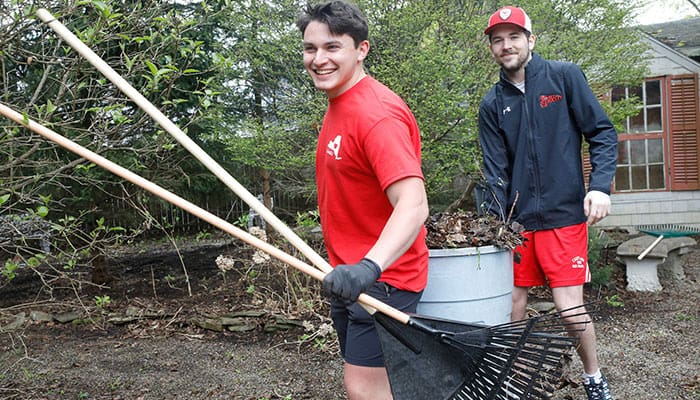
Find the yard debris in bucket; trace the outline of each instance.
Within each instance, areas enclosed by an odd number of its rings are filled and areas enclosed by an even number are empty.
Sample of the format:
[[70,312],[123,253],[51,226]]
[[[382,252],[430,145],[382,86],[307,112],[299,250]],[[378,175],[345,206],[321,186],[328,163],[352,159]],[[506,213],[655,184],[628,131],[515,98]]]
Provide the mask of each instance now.
[[459,211],[451,213],[438,213],[431,216],[426,224],[427,230],[426,242],[429,248],[433,249],[488,246],[492,245],[511,250],[521,244],[523,239],[521,233],[524,228],[516,222],[506,224],[491,215],[477,215],[476,213]]

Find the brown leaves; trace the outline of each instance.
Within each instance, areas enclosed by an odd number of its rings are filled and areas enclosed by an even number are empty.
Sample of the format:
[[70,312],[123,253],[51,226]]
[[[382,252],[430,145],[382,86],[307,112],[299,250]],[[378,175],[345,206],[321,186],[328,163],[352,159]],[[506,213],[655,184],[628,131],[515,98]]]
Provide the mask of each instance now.
[[501,221],[490,215],[477,215],[471,212],[460,212],[450,213],[439,213],[431,216],[426,224],[428,232],[426,240],[428,247],[437,249],[444,248],[477,247],[491,245],[509,249],[513,249],[522,242],[522,227],[516,223],[506,225]]

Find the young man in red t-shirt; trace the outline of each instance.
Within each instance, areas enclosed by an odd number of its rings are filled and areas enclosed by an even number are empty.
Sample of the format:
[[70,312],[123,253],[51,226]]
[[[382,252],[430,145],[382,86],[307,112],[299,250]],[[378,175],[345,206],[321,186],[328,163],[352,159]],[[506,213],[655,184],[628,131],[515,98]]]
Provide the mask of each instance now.
[[318,188],[318,201],[325,244],[334,270],[324,278],[323,288],[332,295],[331,314],[339,339],[344,360],[344,384],[350,400],[366,399],[377,400],[391,399],[392,395],[373,318],[355,302],[363,291],[405,312],[414,312],[427,281],[428,251],[425,242],[425,221],[428,215],[428,207],[421,167],[420,134],[415,118],[405,103],[392,91],[365,73],[363,62],[369,51],[367,23],[357,7],[343,1],[332,1],[328,3],[307,7],[296,23],[303,35],[304,64],[316,87],[327,94],[329,103],[320,134],[316,156],[316,176]]

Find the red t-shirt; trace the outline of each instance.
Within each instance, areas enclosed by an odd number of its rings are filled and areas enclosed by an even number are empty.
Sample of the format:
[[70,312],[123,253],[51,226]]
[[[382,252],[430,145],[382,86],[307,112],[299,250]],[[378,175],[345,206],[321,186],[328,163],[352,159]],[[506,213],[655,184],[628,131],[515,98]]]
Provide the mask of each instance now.
[[[406,104],[398,96],[385,86],[368,75],[346,92],[330,100],[319,137],[316,156],[316,174],[320,215],[325,242],[332,265],[355,263],[362,259],[377,240],[393,210],[384,190],[393,183],[408,177],[418,177],[422,179],[420,132],[414,117]],[[426,230],[424,226],[410,249],[384,271],[380,279],[400,289],[412,291],[423,290],[427,281],[428,251],[425,241]]]

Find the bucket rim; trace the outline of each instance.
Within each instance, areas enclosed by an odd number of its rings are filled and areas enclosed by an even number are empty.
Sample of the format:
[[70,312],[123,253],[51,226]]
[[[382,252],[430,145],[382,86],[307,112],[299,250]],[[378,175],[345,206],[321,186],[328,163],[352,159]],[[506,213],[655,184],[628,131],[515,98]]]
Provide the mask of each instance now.
[[503,252],[510,252],[511,250],[493,245],[488,246],[470,247],[457,248],[437,249],[429,249],[429,257],[447,257],[467,255],[479,255]]

